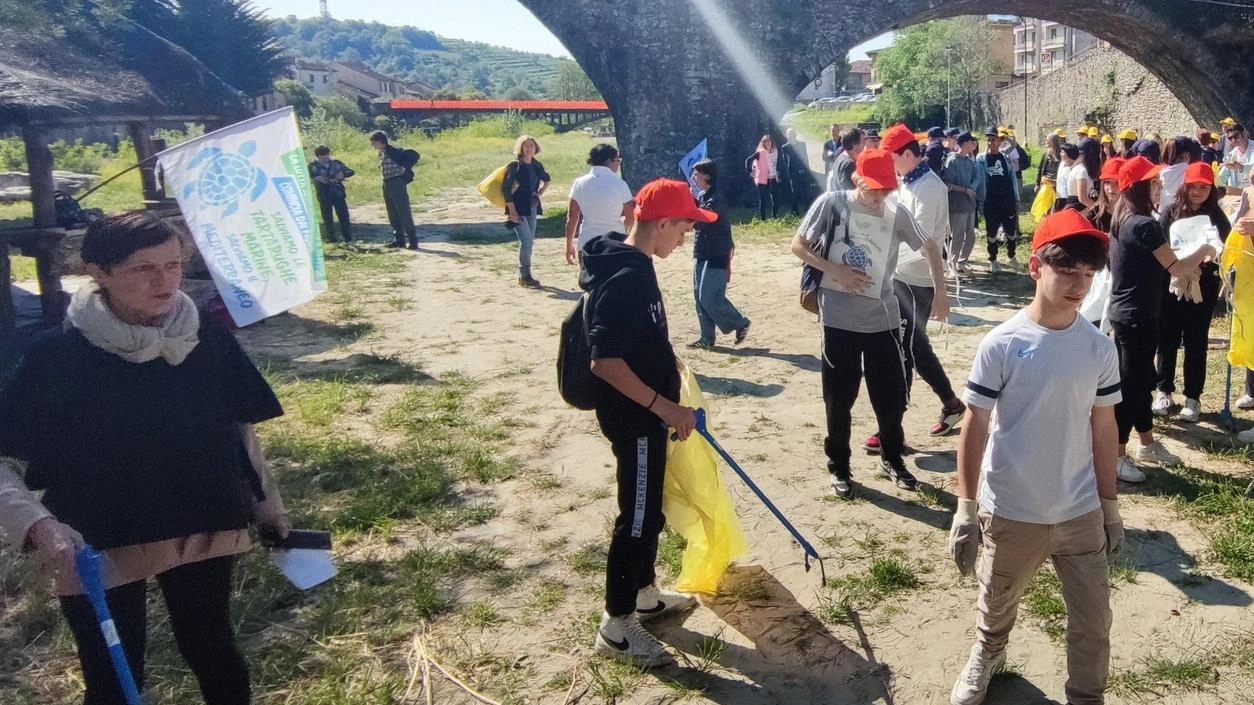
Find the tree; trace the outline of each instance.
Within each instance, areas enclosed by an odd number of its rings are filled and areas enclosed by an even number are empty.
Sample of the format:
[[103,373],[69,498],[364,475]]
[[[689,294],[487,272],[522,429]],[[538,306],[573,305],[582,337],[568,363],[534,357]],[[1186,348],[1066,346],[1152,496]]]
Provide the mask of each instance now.
[[601,96],[594,85],[583,70],[574,61],[566,61],[560,65],[556,74],[549,84],[547,94],[552,98],[560,100],[599,100]]
[[505,91],[504,96],[504,100],[532,100],[533,98],[532,94],[525,89],[519,86],[514,86]]
[[306,118],[311,115],[314,104],[314,97],[306,85],[294,79],[277,79],[273,85],[274,90],[280,93],[287,104],[293,108],[299,117]]
[[981,89],[981,84],[992,75],[1006,73],[1008,69],[988,54],[995,37],[980,17],[963,17],[911,26],[899,31],[893,44],[878,55],[875,66],[876,78],[885,85],[875,108],[875,118],[885,124],[901,121],[920,129],[943,122],[947,100],[951,107],[950,123],[974,129],[992,119],[988,97]]
[[352,99],[339,95],[330,95],[328,96],[312,96],[313,108],[324,112],[326,118],[339,118],[349,125],[363,130],[368,122],[367,115],[361,111],[357,103]]

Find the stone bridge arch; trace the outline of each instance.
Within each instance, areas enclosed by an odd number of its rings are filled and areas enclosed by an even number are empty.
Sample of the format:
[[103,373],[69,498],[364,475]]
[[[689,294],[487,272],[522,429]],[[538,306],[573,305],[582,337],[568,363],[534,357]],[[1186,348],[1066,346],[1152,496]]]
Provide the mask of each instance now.
[[1189,0],[518,0],[559,38],[605,97],[616,123],[626,178],[636,187],[652,177],[676,174],[676,161],[703,137],[709,137],[711,154],[731,165],[739,163],[799,90],[826,66],[860,42],[894,28],[960,15],[1019,14],[1058,22],[1088,31],[1141,63],[1181,99],[1201,125],[1214,125],[1224,114],[1254,120],[1254,11]]

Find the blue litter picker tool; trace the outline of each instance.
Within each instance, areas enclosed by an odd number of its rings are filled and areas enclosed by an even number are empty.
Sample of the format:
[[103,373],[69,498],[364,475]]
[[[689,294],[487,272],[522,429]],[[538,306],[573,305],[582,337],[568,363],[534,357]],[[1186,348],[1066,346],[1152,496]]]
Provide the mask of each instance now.
[[76,567],[81,581],[98,619],[101,631],[107,646],[114,669],[128,705],[144,705],[141,698],[106,601],[105,591],[101,574],[101,556],[89,545],[85,545],[76,556]]
[[699,408],[695,410],[697,432],[708,441],[712,447],[789,532],[803,550],[805,570],[809,573],[811,557],[818,563],[822,583],[826,585],[825,568],[821,557],[813,547],[771,501],[739,465],[721,446],[711,433],[707,427],[705,410]]

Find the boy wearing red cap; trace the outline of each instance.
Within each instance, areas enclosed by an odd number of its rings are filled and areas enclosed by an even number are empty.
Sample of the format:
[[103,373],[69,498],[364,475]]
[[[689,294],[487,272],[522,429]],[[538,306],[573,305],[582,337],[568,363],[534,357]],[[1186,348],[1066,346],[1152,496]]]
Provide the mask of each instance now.
[[1028,268],[1037,288],[1030,306],[990,332],[980,344],[964,396],[968,409],[963,421],[958,452],[958,506],[953,521],[948,550],[963,576],[974,572],[978,545],[984,548],[978,571],[977,640],[951,694],[951,705],[977,705],[983,701],[991,678],[1006,662],[1006,648],[1022,593],[1042,563],[1051,558],[1061,581],[1068,614],[1066,697],[1071,705],[1102,704],[1109,668],[1110,611],[1107,556],[1120,549],[1124,535],[1116,498],[1117,425],[1113,406],[1121,400],[1118,356],[1111,341],[1076,313],[1097,271],[1106,265],[1108,238],[1075,210],[1067,209],[1045,217],[1034,234]]
[[[852,191],[829,191],[813,204],[792,242],[792,251],[805,263],[823,273],[819,293],[819,317],[822,328],[822,382],[827,424],[825,448],[833,493],[846,498],[852,496],[850,460],[851,411],[865,370],[868,394],[877,419],[881,450],[880,470],[900,488],[914,489],[917,482],[902,460],[904,437],[902,422],[906,399],[906,382],[900,337],[901,317],[892,277],[903,241],[916,251],[927,240],[911,213],[889,197],[898,184],[892,154],[880,148],[861,152],[855,166],[857,188]],[[823,242],[831,243],[827,252],[823,252]]]
[[609,441],[617,462],[618,510],[607,558],[606,601],[594,647],[597,652],[642,667],[654,667],[672,661],[664,646],[642,627],[641,622],[695,605],[691,597],[658,589],[654,583],[658,537],[663,527],[662,494],[668,427],[684,440],[695,428],[694,410],[678,405],[680,384],[677,363],[669,338],[666,314],[652,259],[668,257],[697,222],[714,222],[718,214],[697,207],[687,184],[682,181],[658,179],[643,186],[636,196],[635,221],[624,243],[602,235],[585,244],[580,286],[588,293],[589,336],[593,374],[605,383],[599,388],[595,414],[603,434]]

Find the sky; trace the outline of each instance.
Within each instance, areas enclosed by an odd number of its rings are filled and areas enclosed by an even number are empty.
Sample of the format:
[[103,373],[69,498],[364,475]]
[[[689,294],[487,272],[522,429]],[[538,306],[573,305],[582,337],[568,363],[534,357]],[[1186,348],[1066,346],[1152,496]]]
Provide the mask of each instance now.
[[[329,14],[338,19],[355,19],[395,25],[410,25],[446,37],[487,43],[527,51],[566,57],[570,55],[558,40],[516,0],[328,0]],[[277,17],[292,15],[299,17],[317,16],[319,9],[319,0],[254,0],[254,5]],[[852,59],[866,58],[866,48],[879,48],[891,43],[891,35],[884,35],[857,47],[849,53]]]

